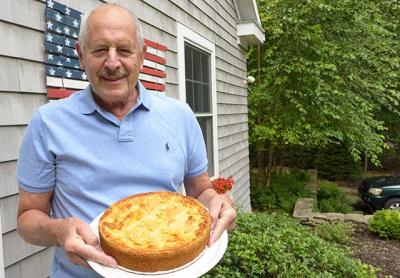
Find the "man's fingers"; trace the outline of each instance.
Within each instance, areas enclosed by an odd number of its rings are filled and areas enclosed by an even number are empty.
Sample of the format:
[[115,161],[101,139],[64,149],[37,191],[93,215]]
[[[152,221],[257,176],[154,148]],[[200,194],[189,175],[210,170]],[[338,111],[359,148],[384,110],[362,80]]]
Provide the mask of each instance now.
[[224,231],[225,230],[223,226],[218,224],[221,221],[218,221],[218,223],[212,232],[208,243],[208,246],[212,246],[220,237]]
[[107,266],[113,267],[117,267],[117,262],[113,257],[109,256],[102,251],[101,250],[100,246],[94,246],[86,244],[81,237],[77,236],[69,242],[65,247],[65,249],[70,259],[74,259],[76,261],[70,261],[74,263],[82,261],[78,258],[85,260],[91,260]]
[[68,257],[71,263],[82,266],[87,268],[91,268],[90,267],[86,260],[75,254],[69,254]]
[[65,241],[63,246],[71,261],[76,264],[87,265],[86,260],[91,260],[110,267],[116,267],[117,263],[114,258],[106,254],[102,251],[98,240],[96,236],[88,224],[78,219],[72,219],[68,222],[72,222],[74,227]]
[[220,216],[222,205],[222,203],[219,204],[215,205],[214,205],[210,207],[209,212],[212,221],[212,225],[211,229],[214,230],[217,223],[218,219]]
[[81,248],[80,252],[76,252],[81,255],[80,256],[89,260],[91,260],[107,266],[113,267],[117,267],[117,262],[113,257],[109,256],[102,251],[99,250],[100,246],[95,247],[90,245],[85,245],[85,248]]
[[226,205],[222,205],[222,208],[219,213],[215,220],[216,220],[208,245],[210,246],[217,241],[225,230],[230,230],[234,228],[235,226],[236,215],[236,211],[232,208]]
[[96,246],[100,244],[99,243],[98,239],[94,233],[91,229],[89,225],[83,222],[80,226],[79,224],[77,227],[77,233],[81,236],[85,243],[92,246]]

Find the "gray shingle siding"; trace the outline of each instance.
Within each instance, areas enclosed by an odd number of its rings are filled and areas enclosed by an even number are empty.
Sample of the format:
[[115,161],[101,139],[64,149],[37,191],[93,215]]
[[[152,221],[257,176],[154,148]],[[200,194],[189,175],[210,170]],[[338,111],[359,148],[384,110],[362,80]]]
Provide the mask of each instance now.
[[[43,47],[45,26],[44,16],[45,0],[2,0],[0,6],[0,32],[2,36],[0,47],[0,198],[2,238],[4,255],[5,276],[10,278],[27,277],[31,278],[48,277],[51,250],[25,243],[16,232],[16,217],[18,190],[14,175],[19,147],[24,131],[33,112],[47,101],[44,68],[44,51]],[[247,109],[247,89],[244,80],[247,76],[245,54],[238,44],[236,33],[237,12],[232,0],[215,0],[211,6],[210,1],[190,0],[171,0],[167,1],[151,0],[120,0],[119,3],[135,11],[142,22],[145,37],[151,40],[160,42],[168,47],[166,69],[167,75],[166,94],[178,98],[178,79],[177,22],[181,23],[215,44],[216,68],[217,110],[219,166],[220,176],[234,175],[236,182],[231,194],[241,208],[251,210],[249,195],[249,175]],[[100,3],[109,1],[90,0],[80,1],[72,0],[58,1],[77,10],[84,11]]]

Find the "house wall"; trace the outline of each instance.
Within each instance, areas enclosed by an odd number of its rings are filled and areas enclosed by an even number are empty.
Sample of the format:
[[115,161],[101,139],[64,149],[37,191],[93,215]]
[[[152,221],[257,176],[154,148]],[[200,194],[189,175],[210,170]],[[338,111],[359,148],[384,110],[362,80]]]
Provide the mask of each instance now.
[[[18,189],[15,177],[16,162],[20,143],[27,124],[34,111],[47,101],[45,81],[43,44],[45,27],[44,18],[45,0],[2,0],[0,4],[0,31],[1,37],[0,52],[0,199],[2,236],[5,273],[5,277],[48,277],[51,250],[27,244],[16,233],[16,221]],[[145,37],[151,40],[160,42],[168,47],[167,58],[167,75],[166,94],[175,98],[179,96],[178,87],[177,22],[181,23],[215,44],[218,123],[218,139],[219,175],[225,177],[233,174],[236,183],[231,193],[237,204],[247,211],[251,210],[249,195],[249,159],[247,115],[247,90],[244,80],[246,76],[246,65],[245,54],[238,44],[236,34],[236,26],[237,14],[232,0],[201,1],[197,0],[171,0],[167,1],[151,0],[120,0],[108,2],[118,2],[134,11],[142,22]],[[79,1],[73,0],[58,0],[62,3],[83,12],[104,1],[90,0]]]

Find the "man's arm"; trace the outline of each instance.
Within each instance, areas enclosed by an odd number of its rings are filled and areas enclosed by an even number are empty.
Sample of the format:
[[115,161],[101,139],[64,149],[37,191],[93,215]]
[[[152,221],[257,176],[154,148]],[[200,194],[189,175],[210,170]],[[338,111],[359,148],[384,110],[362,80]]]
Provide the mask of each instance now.
[[20,189],[19,194],[19,202],[17,224],[17,228],[19,233],[24,240],[32,244],[44,246],[59,246],[63,247],[69,258],[72,263],[87,266],[86,258],[109,266],[116,266],[117,264],[115,260],[101,251],[97,238],[91,230],[88,224],[76,218],[58,219],[52,219],[50,216],[50,202],[54,192],[38,193],[31,193]]
[[214,190],[207,172],[199,176],[191,177],[186,177],[184,181],[185,188],[187,195],[188,195],[197,199],[209,208],[209,212],[212,220],[212,227],[213,231],[209,241],[209,245],[212,245],[222,234],[226,230],[230,230],[234,228],[236,224],[236,212],[233,201],[225,194],[219,194]]

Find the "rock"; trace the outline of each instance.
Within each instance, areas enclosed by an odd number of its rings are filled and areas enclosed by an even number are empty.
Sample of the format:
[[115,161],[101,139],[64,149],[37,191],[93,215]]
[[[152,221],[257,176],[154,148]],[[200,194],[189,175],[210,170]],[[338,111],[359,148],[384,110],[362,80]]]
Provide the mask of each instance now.
[[345,219],[345,215],[342,213],[324,213],[324,214],[327,218],[327,220],[332,221],[339,220],[343,220]]
[[345,214],[344,219],[346,221],[350,221],[360,223],[364,223],[365,220],[364,215],[360,214]]
[[295,205],[294,211],[299,211],[312,212],[313,208],[314,199],[310,198],[298,198]]

